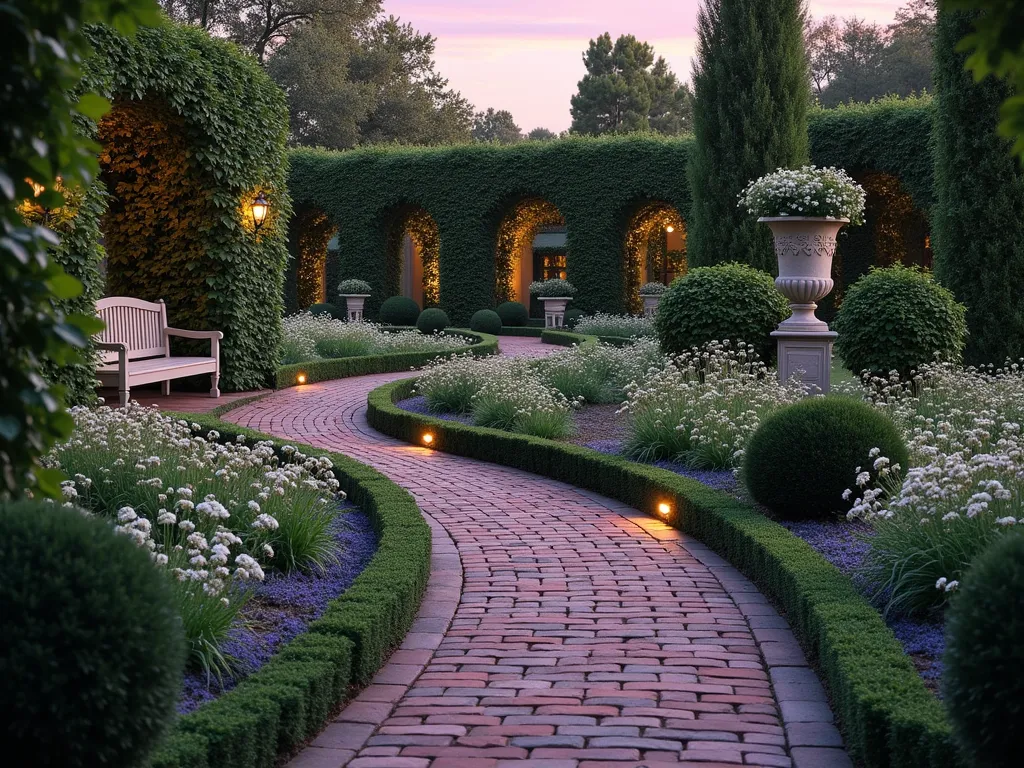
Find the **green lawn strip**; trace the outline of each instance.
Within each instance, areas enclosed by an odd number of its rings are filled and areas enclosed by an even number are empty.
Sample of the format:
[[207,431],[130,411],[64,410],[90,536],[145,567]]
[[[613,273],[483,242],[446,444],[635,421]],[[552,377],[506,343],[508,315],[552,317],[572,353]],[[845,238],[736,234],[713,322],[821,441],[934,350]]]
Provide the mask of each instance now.
[[275,386],[279,389],[296,385],[299,374],[305,374],[307,384],[362,375],[403,371],[422,366],[439,357],[455,354],[469,354],[480,356],[495,354],[498,350],[498,337],[492,335],[461,329],[450,329],[445,333],[465,337],[470,343],[454,350],[405,352],[315,360],[278,367],[276,374]]
[[[284,647],[269,662],[230,691],[178,720],[167,738],[151,759],[152,768],[270,768],[321,730],[331,715],[350,695],[351,686],[367,683],[405,636],[414,619],[430,575],[431,533],[411,495],[374,469],[345,456],[293,442],[293,446],[308,456],[327,456],[333,463],[334,473],[350,501],[362,508],[371,520],[380,541],[375,555],[345,593],[331,601],[323,615]],[[233,441],[242,434],[250,445],[257,440],[271,440],[278,451],[287,442],[219,420],[215,415],[169,414],[199,424],[204,432],[214,428],[224,441]]]
[[[424,432],[432,433],[434,449],[521,469],[591,490],[649,512],[661,501],[672,505],[671,524],[701,540],[746,574],[786,615],[810,662],[815,666],[828,691],[852,759],[871,768],[962,768],[941,703],[927,690],[902,647],[875,609],[858,593],[850,579],[794,534],[735,498],[675,473],[569,444],[458,423],[404,411],[394,403],[411,395],[414,379],[406,379],[377,388],[369,394],[369,425],[388,435],[421,445]],[[548,331],[559,338],[579,335]]]

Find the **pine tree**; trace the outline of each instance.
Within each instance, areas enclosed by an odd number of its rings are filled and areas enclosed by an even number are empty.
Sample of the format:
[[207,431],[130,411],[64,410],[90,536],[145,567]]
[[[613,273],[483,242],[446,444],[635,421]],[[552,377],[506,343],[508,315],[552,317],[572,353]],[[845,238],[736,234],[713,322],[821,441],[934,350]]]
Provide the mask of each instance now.
[[1024,174],[1011,155],[1010,142],[997,135],[1000,105],[1013,91],[1002,81],[989,77],[977,83],[964,67],[966,55],[954,50],[961,39],[972,31],[976,13],[941,9],[937,27],[934,74],[937,104],[935,126],[935,202],[932,219],[936,277],[966,305],[969,334],[966,362],[1002,364],[1006,358],[1016,359],[1024,355],[1024,183]]
[[768,272],[776,269],[769,231],[737,206],[737,198],[748,182],[780,167],[798,167],[808,162],[807,112],[810,98],[809,71],[803,39],[804,14],[802,0],[705,0],[698,15],[698,58],[693,74],[695,95],[694,120],[696,146],[688,167],[694,202],[688,227],[688,254],[691,265],[706,265],[728,261],[745,262]]

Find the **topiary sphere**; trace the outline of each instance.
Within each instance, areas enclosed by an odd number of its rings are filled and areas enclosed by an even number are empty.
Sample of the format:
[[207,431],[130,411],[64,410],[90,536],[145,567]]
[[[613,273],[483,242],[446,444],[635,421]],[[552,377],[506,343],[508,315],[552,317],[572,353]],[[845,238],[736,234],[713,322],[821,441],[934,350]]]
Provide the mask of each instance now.
[[108,522],[54,504],[19,502],[0,507],[0,611],[5,627],[0,648],[0,714],[3,718],[7,754],[31,755],[33,765],[75,768],[106,766],[113,768],[142,765],[175,716],[186,652],[184,635],[167,574],[154,565],[148,552],[113,530]]
[[569,329],[575,329],[576,326],[580,319],[586,316],[585,311],[578,309],[568,309],[564,314],[563,323]]
[[886,415],[860,400],[837,396],[808,398],[774,412],[763,420],[746,445],[742,467],[746,486],[752,497],[780,517],[790,519],[824,517],[835,511],[847,511],[852,504],[841,497],[846,489],[856,489],[857,467],[874,475],[872,449],[878,448],[881,455],[904,469],[908,468],[908,454],[904,440],[893,423]]
[[500,304],[495,311],[499,316],[504,326],[515,327],[527,326],[529,319],[529,312],[526,306],[518,302],[511,301]]
[[419,315],[415,323],[418,330],[423,334],[430,335],[442,331],[447,328],[450,324],[449,318],[445,312],[438,308],[429,308],[422,311]]
[[768,362],[774,358],[776,345],[770,334],[790,313],[788,302],[775,287],[773,276],[747,265],[730,263],[692,269],[683,277],[676,279],[662,297],[655,318],[655,327],[662,349],[669,353],[677,353],[714,341],[742,341],[753,346],[760,358]]
[[414,326],[420,314],[420,307],[413,299],[401,296],[388,297],[382,304],[379,311],[380,322],[386,325],[401,326]]
[[488,309],[483,309],[474,313],[471,318],[470,325],[471,330],[494,335],[499,335],[503,325],[501,318],[495,311]]
[[862,370],[881,375],[896,370],[905,376],[919,365],[939,360],[957,362],[961,359],[967,336],[966,308],[956,301],[952,293],[935,282],[928,271],[896,265],[882,269],[873,269],[847,289],[833,326],[838,335],[835,345],[837,353],[849,370],[859,374]]
[[314,315],[327,315],[335,319],[345,319],[345,313],[338,309],[335,305],[328,303],[319,303],[310,306],[307,311]]
[[988,768],[1012,768],[1020,765],[1024,749],[1024,731],[1013,725],[1024,713],[1024,611],[1021,607],[1021,596],[1024,591],[1024,536],[1015,532],[1001,537],[978,556],[966,573],[959,594],[955,596],[947,615],[945,652],[943,658],[943,693],[955,737],[972,765]]

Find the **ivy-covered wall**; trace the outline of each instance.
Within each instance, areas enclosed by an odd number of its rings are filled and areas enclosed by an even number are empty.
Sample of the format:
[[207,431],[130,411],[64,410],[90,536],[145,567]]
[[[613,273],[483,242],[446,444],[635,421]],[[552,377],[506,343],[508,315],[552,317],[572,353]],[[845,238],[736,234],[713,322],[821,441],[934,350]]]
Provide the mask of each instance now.
[[[255,389],[270,383],[277,365],[286,249],[286,227],[292,211],[286,182],[288,111],[285,96],[256,62],[233,45],[196,29],[167,22],[128,38],[105,26],[87,30],[95,53],[86,61],[82,88],[104,94],[115,106],[99,123],[88,128],[101,141],[101,179],[107,191],[102,227],[108,257],[107,292],[166,302],[171,326],[224,331],[221,348],[221,387],[227,390]],[[266,223],[256,232],[251,221],[249,203],[261,189],[272,203]]]
[[[623,311],[635,309],[640,241],[637,212],[650,207],[679,213],[684,231],[692,227],[688,214],[691,203],[686,171],[693,140],[637,136],[573,138],[551,142],[528,142],[507,147],[472,145],[441,148],[368,148],[339,153],[305,149],[292,151],[289,184],[296,202],[324,212],[340,233],[337,263],[330,266],[335,279],[362,278],[375,287],[367,308],[371,314],[383,299],[397,292],[399,264],[394,238],[408,209],[421,210],[436,223],[439,237],[440,304],[456,322],[465,322],[476,309],[491,307],[506,296],[511,267],[506,239],[524,210],[540,207],[563,219],[567,228],[568,279],[580,290],[573,306],[586,310]],[[881,174],[896,181],[902,199],[909,195],[922,221],[932,201],[930,130],[933,111],[929,98],[880,102],[811,113],[809,134],[813,163],[845,167],[856,175]],[[923,237],[923,233],[893,234],[873,224],[850,236],[849,274],[836,277],[853,280],[875,261],[876,240]],[[727,254],[725,260],[747,261],[746,253]],[[888,198],[880,196],[873,204],[884,207]]]

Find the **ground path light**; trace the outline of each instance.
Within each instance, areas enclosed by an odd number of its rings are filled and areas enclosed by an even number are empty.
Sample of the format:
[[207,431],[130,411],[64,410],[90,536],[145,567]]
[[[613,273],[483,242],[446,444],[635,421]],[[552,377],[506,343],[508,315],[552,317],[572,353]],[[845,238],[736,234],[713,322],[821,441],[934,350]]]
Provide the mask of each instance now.
[[428,446],[431,446],[434,440],[434,435],[428,432],[423,434],[421,439],[424,444]]
[[307,383],[307,377],[305,373],[299,373],[296,378],[297,384],[302,385]]
[[660,517],[667,518],[670,514],[672,510],[671,505],[665,502],[662,502],[657,505],[657,510]]

